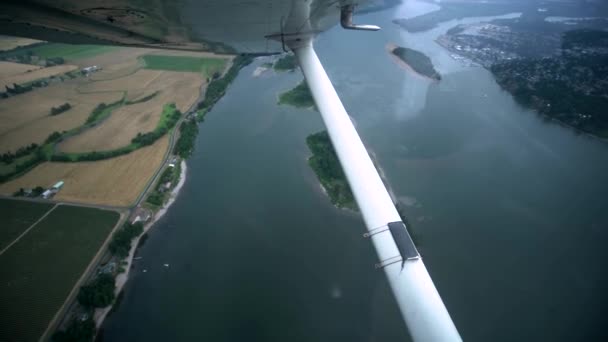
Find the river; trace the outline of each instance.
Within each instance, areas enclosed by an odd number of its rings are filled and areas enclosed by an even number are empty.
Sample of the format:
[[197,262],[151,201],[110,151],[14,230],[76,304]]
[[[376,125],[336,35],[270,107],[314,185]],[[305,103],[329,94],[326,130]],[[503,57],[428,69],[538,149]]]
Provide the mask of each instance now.
[[[335,28],[320,36],[316,42],[317,52],[369,150],[373,151],[395,196],[407,205],[406,210],[427,267],[463,338],[468,341],[556,341],[589,340],[607,335],[600,316],[608,301],[605,289],[608,231],[608,145],[548,121],[515,103],[509,94],[501,90],[486,69],[460,65],[432,40],[455,24],[454,20],[426,33],[408,34],[390,22],[400,11],[394,9],[357,17],[359,22],[382,25],[381,32],[353,32]],[[188,177],[184,188],[167,214],[153,227],[137,261],[120,307],[103,324],[104,341],[407,341],[407,333],[382,272],[374,269],[376,258],[370,242],[362,237],[364,227],[359,215],[332,207],[307,164],[306,136],[324,128],[317,112],[277,105],[277,94],[296,85],[302,78],[301,73],[265,73],[255,78],[252,71],[266,61],[260,58],[241,73],[201,126],[194,154],[188,161]],[[389,43],[416,48],[430,56],[443,79],[436,84],[409,74],[394,63],[384,48]]]

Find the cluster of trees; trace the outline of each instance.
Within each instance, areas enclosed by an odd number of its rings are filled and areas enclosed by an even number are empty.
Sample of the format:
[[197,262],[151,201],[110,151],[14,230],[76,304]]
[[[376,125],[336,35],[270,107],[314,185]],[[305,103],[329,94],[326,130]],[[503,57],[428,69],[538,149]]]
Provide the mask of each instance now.
[[49,143],[53,143],[59,140],[62,136],[62,134],[56,131],[52,133],[45,139],[45,144]]
[[180,126],[180,133],[179,138],[176,143],[173,153],[178,155],[182,158],[188,158],[191,154],[194,148],[194,142],[199,130],[196,121],[188,120],[183,122]]
[[123,103],[124,99],[122,99],[115,102],[109,104],[101,103],[95,107],[87,119],[85,123],[90,124],[96,122],[102,118],[114,107]]
[[306,108],[315,107],[315,103],[307,83],[303,81],[291,90],[281,94],[279,97],[279,104],[287,104],[292,105],[296,107],[302,108]]
[[170,104],[165,107],[159,124],[154,131],[150,132],[144,133],[139,132],[136,137],[132,139],[132,143],[138,145],[139,147],[144,146],[150,145],[153,143],[165,134],[172,128],[173,128],[183,113],[176,108],[175,104]]
[[42,162],[46,160],[45,156],[40,148],[36,148],[34,152],[31,155],[31,157],[20,163],[16,164],[14,170],[10,172],[0,175],[0,183],[4,182],[10,179],[15,176],[20,174],[32,168]]
[[146,200],[147,202],[156,206],[162,206],[165,200],[165,195],[164,191],[161,187],[168,182],[172,182],[175,183],[179,177],[181,168],[179,164],[174,167],[169,167],[164,170],[155,186],[155,190],[151,192],[148,196]]
[[51,161],[60,162],[72,162],[91,161],[95,161],[107,159],[127,154],[135,150],[138,147],[130,145],[118,149],[106,151],[95,151],[83,153],[73,153],[67,154],[65,153],[53,154],[50,158]]
[[146,102],[150,100],[156,96],[159,92],[157,91],[153,93],[137,100],[131,101],[125,101],[125,104],[128,105],[136,104]]
[[115,297],[114,293],[115,289],[115,281],[113,275],[104,273],[98,275],[96,279],[90,284],[81,287],[77,297],[79,304],[87,308],[101,308],[106,307],[112,303]]
[[198,104],[198,109],[203,109],[210,110],[213,106],[224,94],[228,86],[236,77],[240,69],[248,65],[252,62],[254,57],[249,55],[239,55],[233,60],[233,64],[224,77],[218,79],[214,79],[208,86],[206,91],[204,100]]
[[[32,189],[31,197],[37,197],[41,195],[45,190],[44,188],[40,186],[36,186],[36,187]],[[16,197],[24,196],[25,195],[25,191],[24,188],[20,188],[19,190],[13,193],[13,196]]]
[[51,117],[52,116],[58,115],[67,111],[70,109],[71,109],[71,105],[69,103],[65,103],[57,107],[52,107],[50,113]]
[[313,155],[309,159],[309,164],[319,179],[329,196],[332,203],[337,206],[354,210],[358,209],[351,190],[330,139],[327,130],[308,136],[306,140],[307,144]]
[[297,62],[295,56],[292,54],[288,54],[286,55],[275,62],[274,67],[275,70],[280,71],[294,70],[297,66]]
[[143,133],[143,135],[140,131],[135,138],[133,138],[131,142],[140,146],[145,146],[153,144],[156,140],[166,133],[166,130],[162,131],[158,130],[155,130],[151,132]]
[[158,191],[152,191],[147,198],[147,202],[156,206],[161,206],[164,202],[164,198],[165,200],[164,194],[163,194]]
[[1,155],[0,156],[0,161],[8,164],[12,163],[15,159],[22,157],[31,153],[37,149],[38,145],[34,143],[24,147],[19,148],[15,153],[9,152],[11,151],[6,152]]
[[113,235],[112,240],[109,245],[109,251],[115,256],[122,258],[126,258],[128,255],[131,248],[131,243],[133,239],[140,235],[143,231],[143,223],[139,222],[134,224],[126,223],[122,228]]
[[85,320],[77,319],[73,319],[70,323],[65,330],[59,331],[53,334],[51,340],[54,342],[88,342],[92,341],[95,335],[96,329],[95,324],[90,314]]
[[5,85],[6,91],[7,94],[14,95],[21,94],[33,90],[33,85],[22,86],[18,84],[14,83],[13,84],[13,88],[9,87],[9,85]]

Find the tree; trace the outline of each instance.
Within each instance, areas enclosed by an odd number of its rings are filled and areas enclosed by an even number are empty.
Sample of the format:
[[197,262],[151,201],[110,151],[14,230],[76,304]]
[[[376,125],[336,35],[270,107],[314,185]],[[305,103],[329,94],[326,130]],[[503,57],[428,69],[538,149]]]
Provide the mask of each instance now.
[[44,191],[44,188],[40,187],[42,186],[38,186],[36,187],[32,190],[32,194],[34,197],[37,196],[41,195]]
[[127,257],[131,248],[131,242],[136,236],[140,235],[143,231],[143,224],[139,222],[132,225],[127,222],[124,227],[115,233],[109,246],[109,250],[112,254],[121,258]]
[[114,293],[115,289],[115,282],[112,275],[103,273],[99,275],[90,285],[82,286],[78,295],[78,302],[85,307],[92,308],[101,308],[106,307],[112,303],[115,297]]
[[91,342],[95,334],[95,325],[92,319],[90,317],[85,320],[81,320],[77,319],[72,320],[66,330],[62,331],[58,331],[52,336],[51,340],[55,342]]

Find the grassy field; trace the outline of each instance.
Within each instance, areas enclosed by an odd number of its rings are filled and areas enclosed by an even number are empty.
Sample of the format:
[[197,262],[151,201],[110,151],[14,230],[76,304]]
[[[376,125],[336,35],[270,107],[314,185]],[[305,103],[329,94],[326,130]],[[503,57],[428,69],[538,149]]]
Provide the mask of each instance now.
[[222,72],[225,66],[226,60],[222,58],[210,58],[204,57],[182,56],[150,55],[146,55],[142,57],[145,64],[145,69],[162,70],[184,72],[200,72],[206,77],[210,77],[216,72]]
[[2,219],[2,226],[0,229],[0,250],[4,248],[32,224],[46,213],[55,204],[47,203],[41,203],[25,201],[5,199],[0,199],[0,216]]
[[142,148],[123,156],[100,161],[75,163],[47,162],[43,163],[19,178],[0,184],[0,193],[10,195],[20,188],[29,188],[37,185],[50,186],[59,180],[64,180],[65,184],[55,198],[59,200],[88,203],[121,206],[127,206],[133,203],[162,162],[168,147],[169,137],[165,135],[153,144]]
[[0,257],[0,321],[0,341],[37,341],[44,331],[52,318],[65,300],[73,287],[103,243],[119,218],[119,213],[90,208],[63,206],[57,208]]

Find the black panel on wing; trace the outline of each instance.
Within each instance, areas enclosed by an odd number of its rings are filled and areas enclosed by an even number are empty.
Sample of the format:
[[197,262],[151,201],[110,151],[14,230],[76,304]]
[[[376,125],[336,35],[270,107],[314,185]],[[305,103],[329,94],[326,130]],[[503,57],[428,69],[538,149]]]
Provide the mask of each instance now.
[[415,259],[420,257],[420,256],[408,232],[404,223],[400,221],[388,223],[388,227],[400,253],[403,261],[410,259]]

